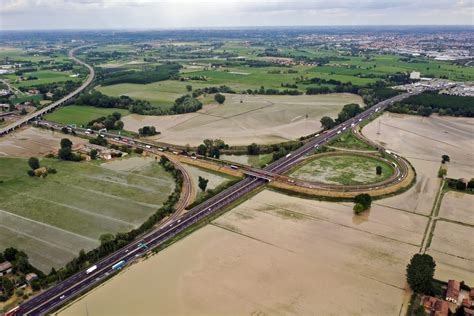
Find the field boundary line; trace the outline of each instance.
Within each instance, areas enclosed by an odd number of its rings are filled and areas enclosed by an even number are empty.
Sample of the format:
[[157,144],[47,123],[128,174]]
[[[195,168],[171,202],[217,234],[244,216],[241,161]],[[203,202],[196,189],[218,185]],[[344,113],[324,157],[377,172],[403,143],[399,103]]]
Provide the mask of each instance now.
[[37,225],[45,226],[52,229],[61,231],[62,232],[68,234],[73,235],[82,239],[85,239],[97,243],[97,240],[96,240],[92,238],[69,231],[66,230],[46,223],[36,221],[32,219],[16,214],[0,209],[0,212],[6,213],[7,215],[17,217],[23,219],[23,220],[31,222]]
[[296,253],[296,252],[290,249],[284,248],[266,241],[262,240],[252,236],[245,234],[241,232],[236,231],[217,223],[213,222],[209,223],[209,224],[216,227],[230,232],[236,234],[250,239],[256,241],[260,242],[264,244],[269,245],[276,248],[287,251],[292,253]]
[[73,255],[77,255],[77,252],[73,251],[65,246],[63,247],[57,244],[55,244],[42,238],[38,237],[22,231],[17,230],[2,224],[0,224],[0,227],[2,227],[5,229],[15,233],[19,235],[22,235],[42,243],[54,248],[56,248],[69,253]]

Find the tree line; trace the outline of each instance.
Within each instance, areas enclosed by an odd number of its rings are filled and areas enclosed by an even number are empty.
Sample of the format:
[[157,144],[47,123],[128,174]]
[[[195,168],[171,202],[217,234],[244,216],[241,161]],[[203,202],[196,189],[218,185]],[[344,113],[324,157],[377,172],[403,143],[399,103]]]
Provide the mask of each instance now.
[[474,117],[474,103],[472,97],[441,94],[431,91],[425,92],[418,95],[414,95],[389,107],[389,111],[397,113],[414,114],[416,115],[429,116],[433,113],[437,113],[440,115],[469,117]]
[[177,63],[170,63],[166,64],[157,66],[153,70],[141,71],[136,71],[130,70],[120,71],[108,73],[103,73],[103,76],[99,77],[97,81],[103,86],[125,83],[147,84],[149,83],[166,80],[173,78],[177,78],[179,75],[179,69],[183,67]]

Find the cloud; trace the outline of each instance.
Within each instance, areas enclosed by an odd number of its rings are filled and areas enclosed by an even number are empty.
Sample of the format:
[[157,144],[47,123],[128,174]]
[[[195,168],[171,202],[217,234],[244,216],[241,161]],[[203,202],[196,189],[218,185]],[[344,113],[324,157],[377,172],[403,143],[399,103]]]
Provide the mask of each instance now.
[[430,0],[428,6],[426,0],[316,0],[310,1],[266,0],[129,0],[0,0],[0,29],[13,29],[98,28],[150,28],[224,26],[303,25],[392,24],[472,24],[474,13],[474,0]]

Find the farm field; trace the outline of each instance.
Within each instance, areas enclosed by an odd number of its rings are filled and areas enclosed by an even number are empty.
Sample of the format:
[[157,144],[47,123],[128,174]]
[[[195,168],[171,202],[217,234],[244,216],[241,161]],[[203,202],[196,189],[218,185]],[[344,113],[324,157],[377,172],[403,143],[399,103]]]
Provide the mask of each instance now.
[[442,201],[439,213],[439,217],[444,219],[461,222],[470,225],[474,226],[474,214],[473,210],[474,204],[474,195],[458,192],[453,191],[449,191],[444,194]]
[[301,136],[307,135],[315,132],[321,128],[320,120],[323,115],[336,116],[345,104],[356,102],[362,104],[362,99],[358,96],[350,94],[332,94],[328,95],[308,96],[274,96],[228,95],[224,105],[211,105],[198,112],[181,115],[165,116],[147,116],[129,115],[123,119],[126,130],[136,131],[144,125],[153,125],[162,134],[152,137],[152,139],[174,144],[197,146],[205,139],[212,139],[219,138],[231,145],[247,145],[253,142],[263,144],[280,142],[297,139]]
[[[397,315],[405,310],[408,298],[404,275],[407,262],[418,250],[426,223],[426,217],[376,205],[370,213],[359,217],[354,217],[351,204],[330,203],[291,197],[271,191],[264,190],[206,226],[145,261],[133,266],[60,312],[59,315],[82,315],[86,307],[89,313],[104,315],[149,314],[182,315],[192,314],[203,315],[246,314],[261,315],[312,314],[316,310],[323,315],[332,314],[336,305],[341,315]],[[338,293],[343,293],[345,304],[339,304],[341,298]]]
[[183,95],[193,93],[186,90],[186,85],[192,85],[193,89],[202,88],[212,86],[206,82],[183,82],[175,80],[167,80],[146,84],[128,84],[128,83],[105,86],[101,86],[94,88],[104,94],[117,97],[122,95],[126,95],[132,98],[149,101],[153,105],[157,107],[170,106],[174,103],[175,100]]
[[23,87],[28,87],[38,85],[51,83],[56,82],[61,82],[70,80],[75,81],[82,80],[79,78],[69,77],[75,73],[74,71],[64,71],[64,72],[48,70],[38,70],[40,71],[29,72],[24,74],[23,77],[33,76],[39,78],[34,80],[28,80],[19,82],[17,83],[13,81],[20,77],[13,74],[3,75],[2,78],[10,80],[13,86],[18,87],[16,88]]
[[138,226],[160,207],[174,187],[174,182],[171,176],[163,170],[161,166],[151,158],[134,157],[105,163],[95,162],[67,162],[54,159],[41,159],[41,165],[55,168],[58,172],[43,179],[27,176],[28,167],[26,158],[0,158],[0,178],[4,181],[0,186],[0,224],[1,228],[0,249],[15,247],[26,252],[34,265],[45,272],[49,272],[52,267],[59,268],[78,254],[81,249],[88,250],[98,246],[100,234],[128,231]]
[[474,242],[472,238],[474,227],[454,223],[439,219],[436,223],[435,229],[427,253],[433,257],[437,264],[435,277],[442,280],[454,279],[463,280],[468,284],[474,283],[474,252],[471,250],[474,249]]
[[[377,159],[361,156],[349,155],[330,156],[323,156],[310,161],[295,171],[291,173],[291,176],[308,181],[319,182],[331,184],[352,185],[375,183],[389,178],[394,172],[393,168],[386,163]],[[376,166],[382,166],[382,174],[377,176],[376,172]]]
[[60,140],[63,138],[69,138],[73,143],[73,147],[89,142],[85,139],[70,135],[66,135],[60,132],[31,127],[27,127],[0,138],[0,157],[4,156],[13,157],[19,157],[44,156],[50,153],[55,152],[60,148]]
[[452,278],[465,281],[471,285],[474,281],[474,257],[471,250],[474,249],[474,243],[471,238],[474,232],[474,215],[473,211],[474,199],[474,195],[451,191],[448,191],[443,197],[441,204],[432,239],[428,249],[428,253],[433,256],[437,264],[435,277],[439,279],[446,280]]
[[[426,117],[388,113],[385,114],[364,128],[363,133],[371,139],[386,145],[390,149],[397,151],[406,157],[426,161],[441,162],[441,157],[444,153],[450,156],[451,162],[447,164],[448,170],[448,177],[455,178],[470,178],[474,177],[474,138],[472,137],[474,122],[474,118],[448,117],[433,115],[427,118]],[[377,128],[378,120],[381,120],[380,125],[380,135],[377,135]]]
[[[377,201],[377,203],[407,211],[427,215],[431,213],[436,195],[440,185],[440,179],[436,176],[441,163],[441,155],[447,154],[451,157],[451,161],[448,165],[448,176],[455,178],[471,178],[474,171],[473,165],[474,161],[472,157],[473,151],[466,150],[466,148],[473,148],[473,140],[471,134],[472,119],[433,116],[429,118],[423,118],[419,116],[415,116],[386,113],[363,128],[362,133],[372,140],[380,143],[387,148],[396,152],[408,159],[413,166],[417,174],[416,184],[409,190],[397,196]],[[379,121],[380,119],[380,134],[377,134]]]
[[107,116],[115,112],[119,112],[124,116],[130,113],[129,111],[124,109],[108,108],[99,108],[90,106],[69,105],[60,108],[44,116],[44,120],[53,121],[62,124],[70,125],[71,124],[75,124],[78,126],[86,126],[88,122],[103,116]]

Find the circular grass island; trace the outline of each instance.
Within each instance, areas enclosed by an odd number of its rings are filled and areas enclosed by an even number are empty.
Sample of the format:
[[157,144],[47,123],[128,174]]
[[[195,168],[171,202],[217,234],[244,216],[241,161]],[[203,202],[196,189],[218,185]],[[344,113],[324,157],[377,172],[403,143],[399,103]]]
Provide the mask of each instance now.
[[[363,155],[349,154],[333,154],[329,155],[322,155],[311,160],[290,174],[291,176],[306,181],[340,185],[358,185],[378,183],[392,177],[395,171],[391,165],[383,160],[376,157],[371,157]],[[378,175],[376,172],[377,165],[381,167],[382,173]]]

